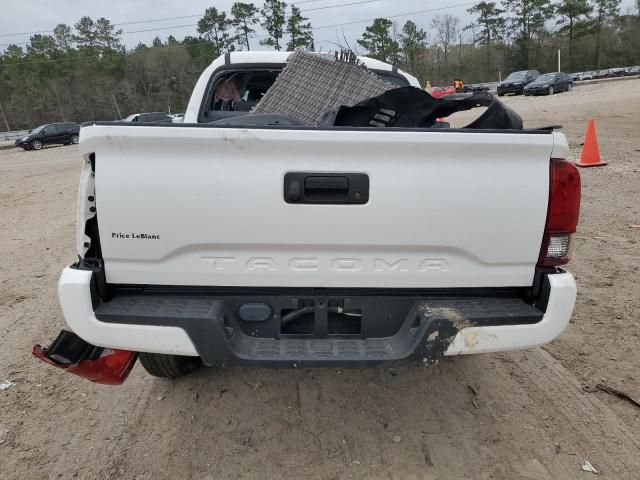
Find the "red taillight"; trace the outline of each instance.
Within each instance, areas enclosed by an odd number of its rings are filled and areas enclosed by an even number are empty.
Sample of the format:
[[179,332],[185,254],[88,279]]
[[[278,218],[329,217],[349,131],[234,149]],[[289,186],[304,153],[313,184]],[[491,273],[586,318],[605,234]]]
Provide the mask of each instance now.
[[117,385],[121,384],[125,381],[134,365],[138,354],[135,352],[120,350],[108,349],[103,349],[98,357],[94,359],[84,359],[72,364],[68,364],[60,363],[55,355],[51,356],[47,350],[39,345],[35,345],[32,351],[33,355],[41,360],[54,366],[65,370],[70,373],[86,378],[91,381],[97,383],[111,385]]
[[548,211],[542,246],[539,259],[538,266],[549,267],[567,264],[570,259],[569,254],[571,242],[571,235],[575,233],[579,218],[581,188],[579,172],[574,164],[562,159],[551,159],[550,170],[550,187]]

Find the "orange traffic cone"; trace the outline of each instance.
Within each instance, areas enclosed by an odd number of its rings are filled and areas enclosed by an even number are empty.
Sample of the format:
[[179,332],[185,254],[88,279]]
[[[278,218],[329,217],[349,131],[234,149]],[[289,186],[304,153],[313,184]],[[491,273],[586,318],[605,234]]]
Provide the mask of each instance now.
[[590,119],[588,123],[587,129],[580,160],[580,161],[575,164],[580,167],[591,167],[607,165],[607,162],[601,161],[601,158],[596,133],[594,120]]

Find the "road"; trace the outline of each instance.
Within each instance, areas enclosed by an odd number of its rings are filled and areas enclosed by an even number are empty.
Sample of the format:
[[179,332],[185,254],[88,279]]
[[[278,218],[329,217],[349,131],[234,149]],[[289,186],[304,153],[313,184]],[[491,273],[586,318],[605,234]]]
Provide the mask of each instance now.
[[29,356],[32,343],[50,341],[64,325],[56,296],[56,281],[62,266],[73,261],[75,246],[75,203],[80,163],[77,147],[56,147],[37,152],[0,150],[0,379],[15,383],[0,393],[0,478],[247,479],[557,479],[590,478],[580,467],[586,456],[605,479],[640,478],[640,410],[627,401],[601,392],[587,393],[582,388],[602,381],[640,399],[639,349],[640,325],[640,230],[629,226],[640,223],[640,79],[633,85],[620,81],[605,91],[596,85],[549,97],[504,99],[525,118],[526,126],[564,125],[574,156],[578,154],[588,117],[595,117],[607,167],[582,171],[584,200],[571,270],[577,274],[580,291],[573,322],[563,335],[544,349],[444,359],[434,366],[405,365],[362,370],[233,368],[221,371],[205,369],[189,377],[173,381],[151,378],[137,365],[128,381],[120,387],[99,386],[48,367]]

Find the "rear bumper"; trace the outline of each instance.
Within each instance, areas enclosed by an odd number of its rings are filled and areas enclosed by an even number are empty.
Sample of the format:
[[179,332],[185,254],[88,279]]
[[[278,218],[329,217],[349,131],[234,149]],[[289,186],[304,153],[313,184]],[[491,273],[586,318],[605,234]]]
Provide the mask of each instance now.
[[200,297],[196,300],[182,297],[168,307],[156,297],[147,296],[142,303],[137,296],[118,297],[95,308],[92,302],[91,285],[92,272],[66,267],[59,281],[59,297],[66,322],[78,336],[93,345],[123,350],[193,356],[200,356],[206,365],[255,364],[278,366],[310,366],[335,364],[361,366],[402,359],[432,360],[441,356],[501,351],[533,347],[548,342],[560,334],[567,326],[575,303],[576,287],[572,274],[567,273],[548,274],[548,298],[544,313],[526,304],[518,305],[495,298],[474,298],[470,310],[468,297],[444,301],[439,298],[416,298],[411,300],[407,314],[394,334],[377,338],[358,338],[354,336],[323,338],[308,338],[292,336],[273,338],[258,337],[250,331],[238,327],[233,309],[217,298]]
[[545,87],[547,88],[526,89],[524,91],[525,94],[530,95],[548,95],[549,93],[549,87]]
[[508,85],[510,86],[499,85],[497,88],[497,93],[500,94],[507,94],[511,93],[516,94],[522,94],[524,91],[524,85]]

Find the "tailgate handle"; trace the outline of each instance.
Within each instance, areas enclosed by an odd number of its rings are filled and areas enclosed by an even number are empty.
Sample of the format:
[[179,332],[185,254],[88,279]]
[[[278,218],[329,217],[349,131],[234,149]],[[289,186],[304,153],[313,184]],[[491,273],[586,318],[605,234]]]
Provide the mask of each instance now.
[[344,176],[310,176],[305,178],[305,190],[348,190],[349,186],[349,179]]
[[302,204],[338,204],[342,205],[355,204],[364,204],[368,202],[369,194],[369,179],[367,174],[361,173],[335,173],[289,172],[285,174],[284,185],[284,198],[287,203]]

